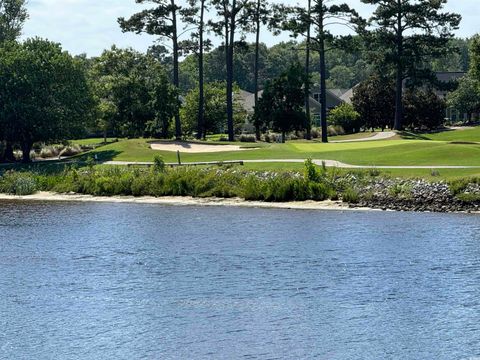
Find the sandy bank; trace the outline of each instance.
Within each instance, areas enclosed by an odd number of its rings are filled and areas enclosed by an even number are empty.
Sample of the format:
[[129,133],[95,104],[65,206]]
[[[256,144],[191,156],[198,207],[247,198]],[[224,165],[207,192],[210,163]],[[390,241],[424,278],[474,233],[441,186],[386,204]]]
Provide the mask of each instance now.
[[159,197],[161,198],[149,197],[115,196],[111,197],[85,195],[77,194],[60,194],[49,192],[39,192],[35,194],[26,196],[19,196],[0,194],[0,201],[13,201],[17,200],[26,201],[54,201],[91,202],[114,203],[126,203],[149,204],[184,206],[216,206],[239,207],[269,208],[307,210],[338,210],[342,211],[365,210],[373,210],[369,208],[351,208],[344,203],[337,201],[326,201],[318,202],[312,201],[273,203],[257,201],[248,201],[238,198],[227,199],[217,198],[168,197]]

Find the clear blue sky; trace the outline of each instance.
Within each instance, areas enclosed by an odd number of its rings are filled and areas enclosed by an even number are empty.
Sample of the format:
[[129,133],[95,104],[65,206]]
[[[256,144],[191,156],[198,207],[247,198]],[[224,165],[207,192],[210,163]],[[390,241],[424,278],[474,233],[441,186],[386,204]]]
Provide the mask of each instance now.
[[[109,47],[113,44],[123,47],[130,46],[143,52],[156,39],[147,35],[123,34],[120,30],[116,20],[121,16],[127,17],[140,9],[141,5],[136,4],[134,0],[29,0],[27,5],[30,17],[24,28],[24,37],[38,36],[61,43],[65,49],[74,54],[85,53],[92,56],[100,54],[102,50]],[[463,20],[457,35],[463,37],[470,36],[480,31],[480,0],[450,0],[446,10],[461,13]],[[360,12],[363,16],[368,17],[372,10],[370,6],[362,4],[360,0],[344,0],[337,3],[346,2]],[[288,40],[288,34],[276,37],[265,31],[262,41],[270,45],[283,40]],[[285,0],[294,5],[298,0]],[[342,29],[338,28],[334,32],[342,32]],[[306,1],[299,0],[300,4]]]

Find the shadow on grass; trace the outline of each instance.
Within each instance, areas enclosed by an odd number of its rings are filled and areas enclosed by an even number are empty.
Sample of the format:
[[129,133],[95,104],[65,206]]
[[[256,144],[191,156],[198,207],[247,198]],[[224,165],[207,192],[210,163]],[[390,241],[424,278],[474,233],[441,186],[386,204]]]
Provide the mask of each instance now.
[[399,130],[398,135],[400,135],[402,139],[409,140],[432,140],[428,137],[423,133],[417,133],[405,131],[400,131]]
[[120,154],[121,154],[121,151],[115,150],[106,150],[102,151],[95,151],[82,154],[74,158],[69,159],[74,160],[78,162],[85,162],[92,158],[98,162],[102,163],[105,162],[113,160],[116,157]]
[[8,163],[0,164],[0,174],[8,170],[25,171],[30,171],[45,174],[52,174],[64,171],[65,169],[73,167],[79,167],[87,165],[89,159],[96,157],[96,162],[100,164],[113,159],[121,153],[120,151],[112,150],[108,150],[106,151],[100,151],[84,153],[67,159],[57,160],[37,161],[25,164],[23,163]]

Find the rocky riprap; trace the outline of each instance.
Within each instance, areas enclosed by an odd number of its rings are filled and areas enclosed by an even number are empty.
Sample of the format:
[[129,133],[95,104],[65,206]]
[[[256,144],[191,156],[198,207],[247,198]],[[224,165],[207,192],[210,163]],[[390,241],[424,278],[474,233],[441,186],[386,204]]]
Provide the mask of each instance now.
[[[388,179],[377,178],[366,183],[355,187],[359,194],[359,202],[355,204],[350,204],[351,207],[368,207],[377,209],[403,211],[434,212],[471,212],[480,211],[480,201],[462,201],[451,190],[448,183],[444,182],[430,182],[422,180]],[[472,183],[468,185],[462,193],[467,194],[479,195],[480,200],[480,185]]]

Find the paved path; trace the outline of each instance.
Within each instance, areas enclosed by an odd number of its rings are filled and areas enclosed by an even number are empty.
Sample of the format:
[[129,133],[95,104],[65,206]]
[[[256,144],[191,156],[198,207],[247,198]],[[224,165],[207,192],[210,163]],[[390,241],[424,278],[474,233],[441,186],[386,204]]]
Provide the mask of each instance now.
[[379,132],[372,136],[364,138],[360,138],[356,139],[346,140],[330,141],[330,143],[339,143],[360,142],[369,141],[384,140],[389,139],[394,137],[397,135],[396,132],[390,131],[387,131],[383,132]]
[[[480,169],[480,166],[462,166],[440,165],[404,166],[386,166],[364,165],[352,165],[333,160],[324,160],[314,159],[313,162],[317,165],[322,166],[323,162],[328,167],[332,167],[350,169]],[[263,159],[259,160],[239,160],[235,162],[254,163],[304,163],[305,159]],[[143,166],[153,165],[153,162],[135,162],[113,161],[109,161],[104,163],[106,165],[145,165]],[[199,163],[194,163],[184,162],[183,165],[194,165]],[[168,163],[165,165],[177,165],[174,163]]]

